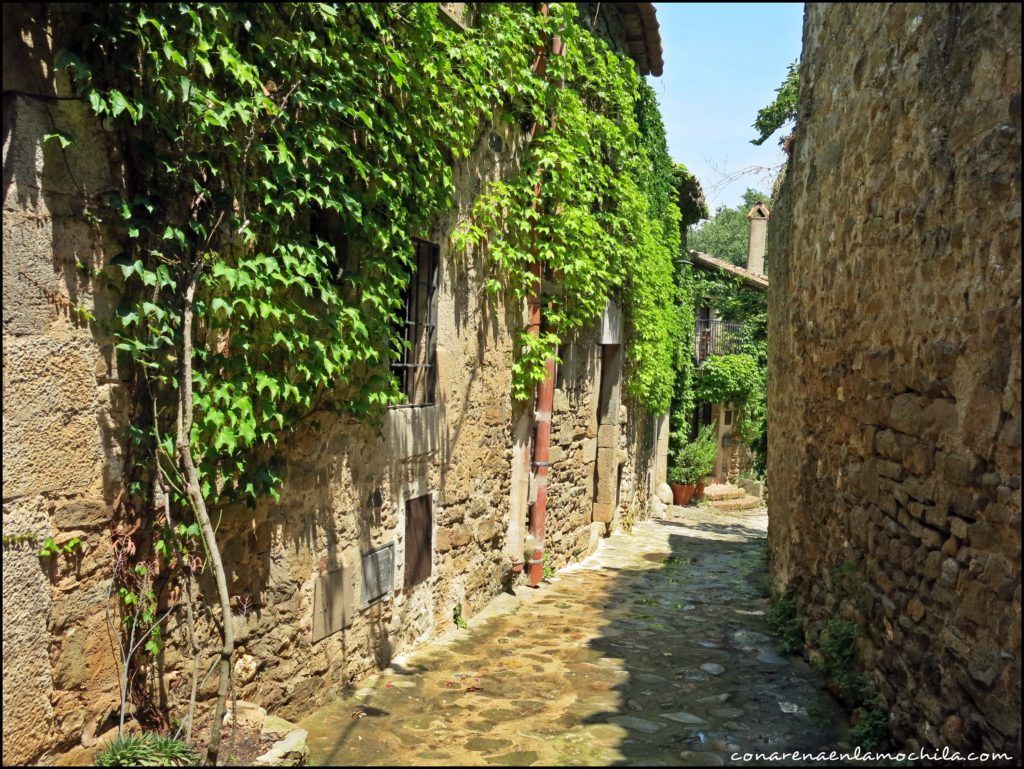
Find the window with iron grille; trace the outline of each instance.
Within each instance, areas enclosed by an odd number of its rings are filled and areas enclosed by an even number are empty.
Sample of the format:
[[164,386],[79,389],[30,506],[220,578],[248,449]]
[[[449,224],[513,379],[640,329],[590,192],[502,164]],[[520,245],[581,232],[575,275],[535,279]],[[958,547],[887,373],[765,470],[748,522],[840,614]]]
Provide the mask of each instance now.
[[436,297],[439,267],[439,245],[416,239],[414,243],[415,250],[412,276],[406,290],[401,319],[402,326],[401,335],[405,342],[398,359],[392,365],[392,369],[399,381],[401,390],[407,400],[404,406],[432,405],[435,401],[436,379]]
[[431,498],[429,494],[406,501],[405,551],[405,571],[404,586],[408,588],[421,583],[430,577],[432,560],[432,513]]

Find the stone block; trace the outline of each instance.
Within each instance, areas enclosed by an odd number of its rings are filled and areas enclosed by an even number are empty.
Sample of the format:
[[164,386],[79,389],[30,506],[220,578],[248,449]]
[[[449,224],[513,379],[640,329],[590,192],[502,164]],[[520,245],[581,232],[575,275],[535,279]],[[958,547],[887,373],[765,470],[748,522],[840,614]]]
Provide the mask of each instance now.
[[450,540],[452,548],[459,548],[469,544],[472,540],[471,534],[468,528],[462,524],[456,524],[450,528],[449,532],[450,536]]
[[902,466],[897,462],[882,460],[876,460],[875,464],[877,471],[881,476],[896,480],[898,480],[902,474],[903,470]]
[[907,613],[911,620],[916,623],[920,622],[925,613],[925,607],[923,603],[916,598],[912,598],[907,605]]
[[977,456],[969,452],[957,452],[955,453],[942,453],[938,459],[938,469],[946,481],[957,486],[964,486],[972,484],[980,478],[984,468],[984,462]]
[[224,716],[224,724],[226,728],[232,724],[236,717],[235,710],[237,710],[237,722],[239,727],[260,729],[267,717],[267,712],[263,707],[254,703],[238,699],[234,705],[229,699]]
[[601,424],[598,429],[597,445],[599,449],[610,448],[614,449],[618,447],[620,432],[620,428],[618,424]]
[[300,728],[295,728],[281,740],[274,743],[270,750],[255,759],[256,765],[287,766],[304,766],[309,759],[308,732]]
[[949,529],[954,536],[961,540],[965,540],[968,538],[969,524],[964,520],[954,516],[949,516]]
[[86,339],[55,339],[36,337],[7,337],[3,346],[3,383],[4,405],[3,454],[4,462],[3,485],[4,498],[54,491],[66,494],[101,491],[104,457],[101,435],[97,427],[96,383],[92,372],[97,352],[93,343]]
[[444,553],[450,551],[452,547],[451,534],[450,528],[442,527],[438,527],[435,534],[435,543],[434,548],[437,553]]
[[955,400],[946,398],[936,398],[927,405],[924,415],[929,434],[940,437],[953,435],[957,431],[959,423],[959,416]]
[[614,504],[608,503],[595,502],[593,506],[592,520],[595,522],[608,523],[613,520],[616,507]]
[[285,739],[289,733],[297,729],[296,724],[274,715],[266,715],[264,710],[265,717],[260,728],[260,739],[277,741]]
[[962,421],[963,444],[976,454],[987,457],[992,451],[1001,421],[1001,395],[999,391],[985,384],[977,384],[967,402]]
[[402,461],[418,457],[432,456],[437,450],[439,431],[438,406],[418,406],[414,407],[388,409],[384,417],[383,436],[386,450],[391,461]]
[[64,500],[59,502],[54,506],[53,520],[56,527],[63,530],[74,529],[88,529],[109,524],[111,520],[112,512],[107,504],[102,499],[78,498],[80,499]]
[[925,430],[926,421],[924,414],[925,401],[922,397],[911,393],[906,393],[893,398],[891,409],[885,423],[897,431],[911,435],[922,435]]
[[559,388],[554,390],[553,395],[553,413],[562,413],[569,412],[571,408],[569,398],[566,392],[562,389]]

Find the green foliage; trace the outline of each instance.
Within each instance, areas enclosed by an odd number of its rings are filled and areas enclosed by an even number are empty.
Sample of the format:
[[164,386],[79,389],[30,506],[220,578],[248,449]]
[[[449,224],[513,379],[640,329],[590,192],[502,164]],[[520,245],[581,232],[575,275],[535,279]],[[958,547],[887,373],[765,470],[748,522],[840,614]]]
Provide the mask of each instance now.
[[701,430],[696,439],[682,445],[673,455],[669,470],[669,480],[674,483],[685,484],[697,484],[713,471],[717,452],[717,441],[714,425],[706,425]]
[[835,685],[840,696],[847,702],[857,703],[861,701],[865,693],[865,681],[859,671],[855,643],[859,631],[855,624],[839,617],[833,617],[826,626],[821,645],[823,669]]
[[50,557],[62,554],[66,556],[71,555],[83,547],[83,542],[81,538],[76,536],[70,539],[62,545],[58,545],[54,538],[50,537],[45,539],[38,553],[39,557]]
[[640,163],[636,178],[637,185],[644,193],[646,208],[624,208],[633,215],[629,230],[635,234],[635,247],[625,251],[625,279],[623,294],[631,343],[627,348],[631,364],[627,384],[629,394],[656,413],[666,411],[672,400],[676,372],[683,364],[683,353],[688,361],[688,350],[679,343],[687,337],[691,308],[685,306],[685,286],[678,283],[676,261],[681,249],[680,212],[678,204],[677,169],[669,157],[663,123],[653,89],[641,81],[636,109],[641,141]]
[[796,600],[794,596],[790,594],[776,596],[771,602],[768,621],[779,637],[782,651],[789,654],[799,653],[804,647],[804,634],[803,623],[797,612]]
[[767,194],[748,188],[743,195],[743,202],[734,207],[722,205],[716,209],[714,216],[688,235],[688,248],[728,261],[740,267],[745,267],[748,253],[749,225],[747,214],[751,207],[758,202],[768,203],[770,199]]
[[[402,346],[395,321],[412,260],[411,234],[425,232],[451,202],[453,160],[469,155],[481,114],[495,103],[520,101],[536,89],[529,76],[519,74],[541,31],[532,14],[502,5],[485,10],[479,28],[464,36],[442,24],[433,5],[122,5],[102,7],[95,34],[81,52],[95,69],[77,66],[74,73],[95,111],[123,129],[135,171],[133,189],[111,200],[109,215],[120,225],[130,249],[114,261],[124,298],[118,313],[119,348],[141,366],[157,392],[172,389],[178,376],[182,286],[193,263],[201,273],[196,301],[194,373],[196,419],[190,439],[210,502],[274,493],[280,479],[271,463],[249,461],[274,445],[281,434],[320,406],[365,414],[401,399],[387,364]],[[314,213],[334,231],[327,239],[311,225]],[[343,236],[353,245],[345,255],[338,246]],[[107,49],[119,52],[105,65]],[[162,449],[173,452],[169,436]]]
[[97,753],[94,760],[95,766],[112,767],[139,766],[197,766],[200,760],[192,748],[177,740],[153,733],[145,733],[138,735],[127,735],[117,738]]
[[876,697],[868,700],[860,707],[854,711],[855,724],[850,731],[850,739],[853,744],[867,751],[876,751],[885,747],[889,741],[889,717],[883,703]]
[[457,604],[453,609],[453,620],[457,628],[462,629],[468,628],[468,624],[462,613],[462,608],[461,604]]
[[3,544],[5,547],[19,545],[26,543],[34,546],[39,537],[33,532],[29,531],[3,535]]
[[764,387],[763,375],[756,360],[750,354],[740,353],[739,354],[717,355],[709,357],[698,370],[695,379],[695,395],[699,400],[711,403],[732,403],[740,408],[749,401],[757,389]]
[[680,163],[676,163],[673,168],[674,188],[681,215],[681,221],[684,227],[694,224],[709,216],[709,211],[702,187],[696,176],[688,170],[686,166]]
[[549,555],[545,552],[543,556],[542,567],[542,578],[544,581],[548,581],[553,578],[556,572],[555,568],[551,565]]
[[[545,264],[545,333],[524,337],[514,372],[514,397],[527,397],[562,338],[595,318],[618,287],[635,336],[630,392],[656,409],[667,406],[672,386],[671,359],[680,328],[671,264],[678,247],[678,209],[671,197],[672,169],[653,95],[630,63],[573,21],[573,4],[555,5],[547,18],[518,5],[486,4],[466,33],[444,25],[434,4],[293,4],[129,4],[98,6],[91,34],[61,60],[94,110],[123,132],[133,170],[131,190],[110,197],[105,220],[120,227],[128,249],[113,261],[112,278],[124,297],[117,316],[118,348],[140,366],[156,395],[173,390],[180,370],[182,291],[192,269],[199,273],[193,358],[196,417],[190,441],[211,504],[275,493],[281,478],[267,458],[283,432],[320,407],[367,415],[402,399],[388,365],[403,345],[396,322],[413,254],[410,234],[427,232],[452,203],[452,161],[469,156],[481,124],[500,105],[507,120],[559,118],[532,145],[516,179],[490,186],[474,207],[474,221],[455,240],[462,247],[487,244],[490,261],[500,269],[490,283],[522,299],[535,283],[529,267],[536,256]],[[566,56],[552,57],[545,77],[527,67],[537,47],[555,32],[568,44]],[[350,245],[345,252],[310,225],[313,212]],[[170,425],[164,424],[161,451],[173,454]],[[159,409],[162,421],[174,415],[170,402]],[[542,181],[542,198],[534,200],[534,186]]]
[[[513,398],[526,399],[544,376],[544,362],[571,333],[593,322],[616,291],[621,290],[631,339],[628,392],[655,411],[668,407],[674,376],[671,363],[681,326],[676,311],[672,264],[678,249],[678,209],[672,198],[672,168],[653,91],[637,77],[633,63],[614,53],[582,27],[570,22],[576,12],[574,4],[553,5],[551,18],[566,42],[566,54],[549,59],[547,80],[536,85],[543,109],[533,110],[546,129],[532,144],[518,174],[511,180],[491,183],[473,206],[473,220],[460,229],[453,239],[462,249],[487,243],[487,253],[494,267],[493,286],[506,288],[517,301],[529,295],[537,282],[530,266],[538,259],[544,267],[542,307],[545,331],[533,339],[524,331],[520,339],[522,352],[514,367]],[[549,126],[547,114],[558,116]]]
[[888,740],[888,714],[880,697],[874,687],[861,673],[856,648],[856,640],[860,631],[856,624],[839,617],[833,617],[826,626],[821,642],[822,668],[844,703],[852,709],[856,723],[850,734],[851,740],[863,749],[870,750],[884,747]]
[[[753,126],[759,135],[757,139],[751,140],[752,144],[761,145],[784,125],[791,120],[795,120],[797,113],[797,104],[799,93],[799,83],[798,62],[793,62],[788,66],[787,75],[780,86],[776,91],[776,97],[770,104],[760,110]],[[785,138],[781,138],[779,142],[781,146],[785,142]]]

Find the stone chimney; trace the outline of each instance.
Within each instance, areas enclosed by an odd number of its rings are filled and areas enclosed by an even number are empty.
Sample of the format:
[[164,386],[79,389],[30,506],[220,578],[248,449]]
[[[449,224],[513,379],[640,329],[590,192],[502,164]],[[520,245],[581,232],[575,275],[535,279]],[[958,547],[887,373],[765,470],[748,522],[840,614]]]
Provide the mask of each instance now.
[[747,270],[758,275],[764,275],[764,257],[766,246],[766,239],[767,225],[770,213],[768,207],[763,203],[759,202],[752,206],[747,215],[749,223],[749,238],[748,243]]

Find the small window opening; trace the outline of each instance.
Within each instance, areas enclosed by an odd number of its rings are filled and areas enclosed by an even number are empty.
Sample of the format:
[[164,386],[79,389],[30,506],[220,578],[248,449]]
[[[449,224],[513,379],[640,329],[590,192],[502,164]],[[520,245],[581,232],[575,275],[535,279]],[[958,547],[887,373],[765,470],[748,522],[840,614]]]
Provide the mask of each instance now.
[[435,402],[436,378],[436,296],[438,279],[439,245],[416,239],[414,243],[415,250],[411,278],[406,289],[400,322],[402,326],[400,333],[404,343],[400,356],[392,365],[392,369],[398,379],[408,406],[431,405]]
[[432,511],[430,494],[406,501],[405,546],[405,569],[404,586],[408,588],[420,584],[431,576],[432,550]]

